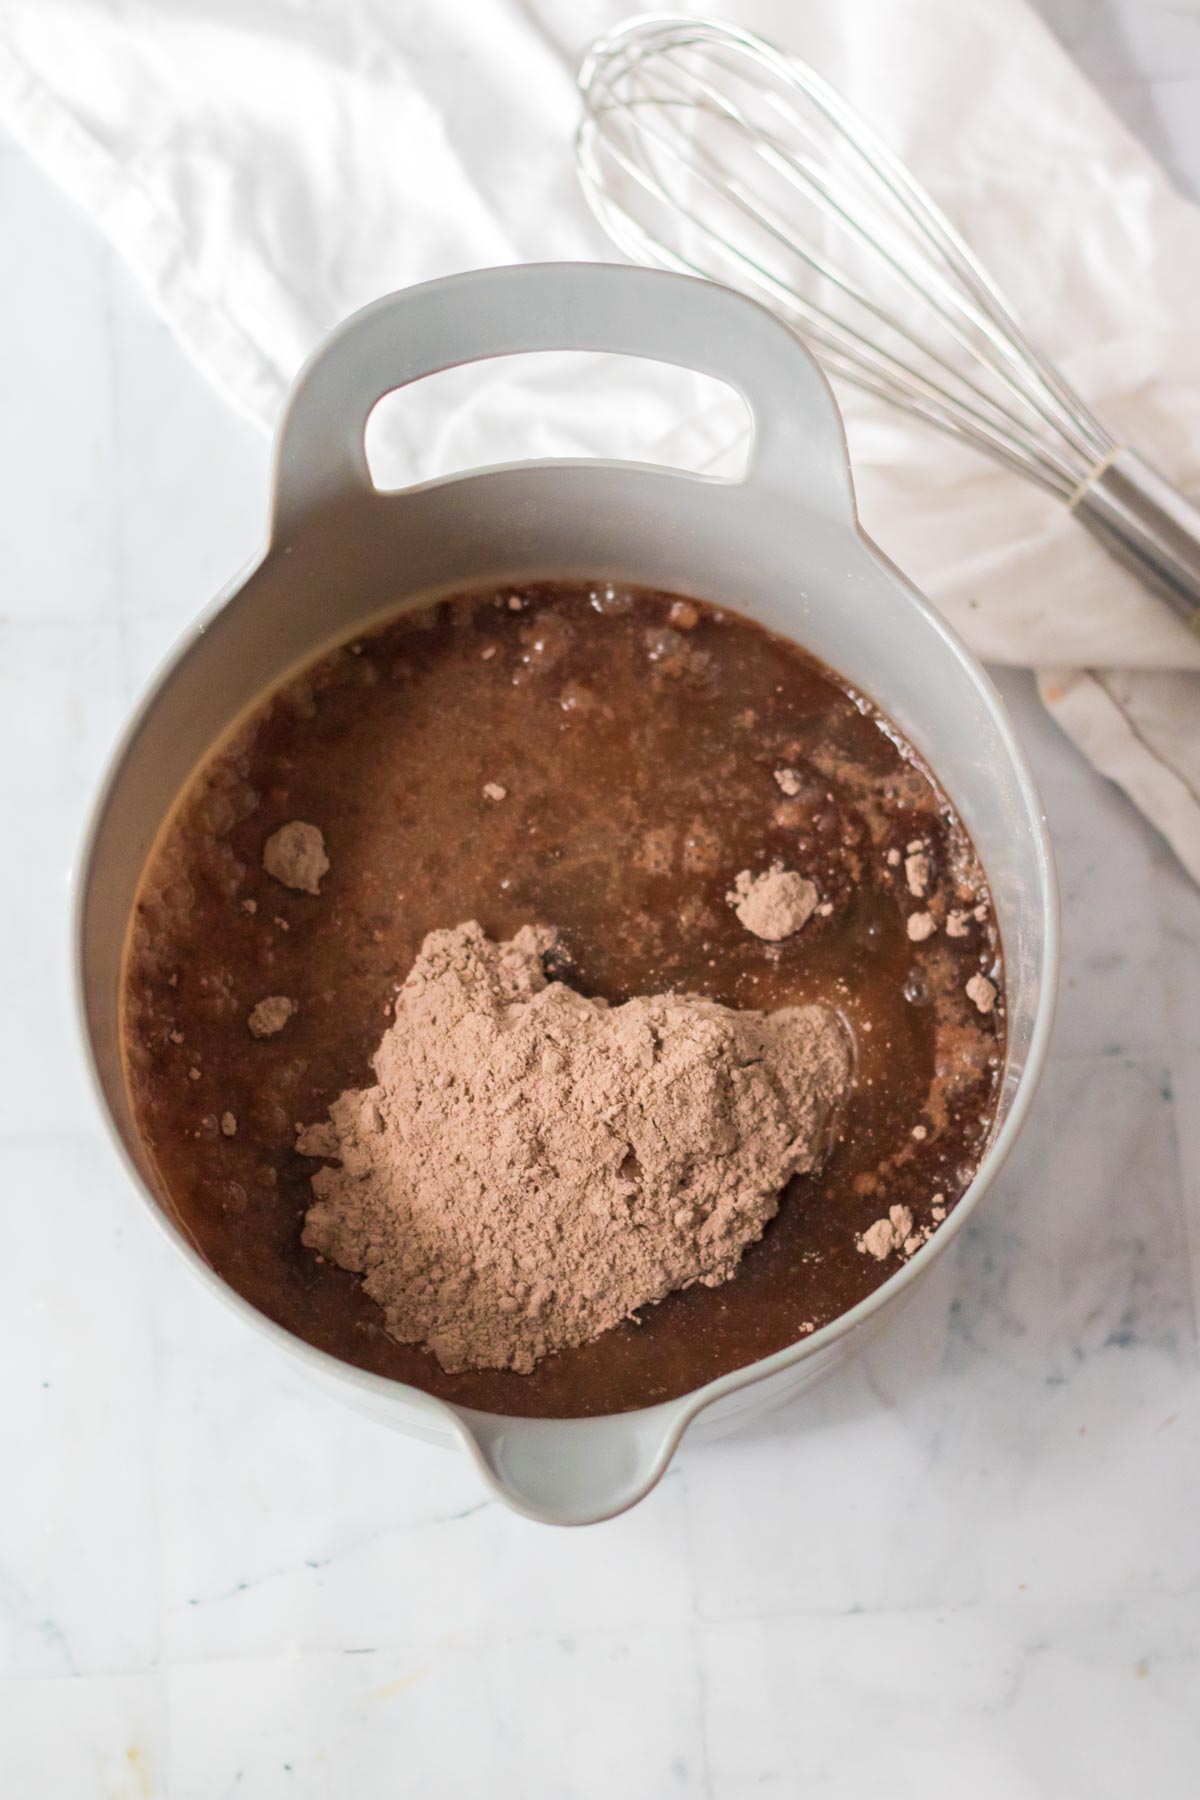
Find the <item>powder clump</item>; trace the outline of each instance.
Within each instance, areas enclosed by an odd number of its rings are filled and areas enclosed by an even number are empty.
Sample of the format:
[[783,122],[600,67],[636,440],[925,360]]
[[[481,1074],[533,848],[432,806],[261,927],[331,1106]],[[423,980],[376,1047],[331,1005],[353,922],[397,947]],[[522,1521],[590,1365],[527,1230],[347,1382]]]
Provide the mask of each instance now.
[[282,826],[268,838],[263,850],[262,863],[266,872],[283,885],[316,896],[320,890],[320,882],[330,867],[322,832],[313,824],[296,820]]
[[297,1002],[289,997],[276,995],[264,998],[255,1005],[248,1016],[249,1030],[254,1037],[260,1039],[274,1035],[280,1031],[298,1010]]
[[890,1206],[888,1217],[877,1219],[857,1240],[857,1246],[861,1253],[868,1254],[877,1260],[882,1261],[892,1254],[907,1250],[907,1244],[913,1233],[913,1218],[911,1210],[903,1204]]
[[727,898],[734,907],[740,923],[753,934],[769,942],[781,941],[793,935],[803,927],[816,909],[818,894],[815,883],[794,871],[777,867],[756,876],[747,869],[739,873]]
[[997,998],[998,991],[994,983],[981,973],[977,972],[965,984],[965,992],[980,1013],[988,1014],[993,1011]]
[[922,897],[927,893],[932,871],[931,857],[921,848],[907,853],[904,864],[908,891],[916,897]]
[[587,1341],[678,1287],[724,1283],[777,1209],[780,1191],[792,1176],[820,1166],[850,1077],[850,1044],[837,1015],[818,1005],[742,1013],[689,994],[640,997],[612,1007],[545,978],[542,962],[554,932],[526,926],[507,942],[494,943],[475,922],[429,934],[397,998],[395,1018],[373,1058],[376,1086],[344,1092],[330,1107],[330,1126],[301,1128],[297,1147],[338,1160],[316,1171],[302,1241],[343,1267],[361,1273],[394,1338],[429,1345],[447,1371],[501,1367],[527,1372],[554,1350]]

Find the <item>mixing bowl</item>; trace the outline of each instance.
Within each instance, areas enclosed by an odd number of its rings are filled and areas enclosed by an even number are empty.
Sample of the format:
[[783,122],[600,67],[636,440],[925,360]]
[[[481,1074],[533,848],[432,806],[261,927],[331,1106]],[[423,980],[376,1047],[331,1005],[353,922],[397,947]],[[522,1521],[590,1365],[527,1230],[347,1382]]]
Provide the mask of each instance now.
[[[1051,1019],[1057,950],[1054,878],[1042,807],[1000,699],[979,665],[938,615],[858,528],[841,418],[826,380],[788,327],[747,298],[692,277],[605,265],[563,264],[480,270],[384,297],[343,323],[314,354],[297,379],[278,430],[270,527],[265,550],[185,635],[137,708],[104,780],[79,868],[76,923],[78,993],[85,1046],[111,1136],[148,1210],[210,1291],[329,1392],[406,1434],[465,1448],[500,1498],[529,1517],[562,1524],[598,1521],[635,1503],[661,1476],[686,1429],[724,1430],[821,1378],[907,1300],[983,1199],[1023,1124],[1042,1064]],[[263,1316],[224,1283],[197,1252],[161,1194],[135,1124],[121,1066],[119,1000],[123,944],[143,863],[191,772],[238,716],[300,663],[396,612],[462,589],[556,577],[597,578],[683,592],[737,611],[799,642],[872,697],[931,764],[971,833],[990,882],[1005,953],[1008,1043],[1002,1091],[987,1149],[968,1192],[930,1242],[865,1301],[800,1343],[661,1405],[619,1415],[562,1421],[494,1416],[458,1407],[315,1350]],[[752,414],[753,438],[746,472],[735,482],[617,461],[554,460],[495,466],[384,494],[372,484],[363,443],[367,417],[382,395],[444,368],[535,349],[618,352],[702,371],[736,389]]]

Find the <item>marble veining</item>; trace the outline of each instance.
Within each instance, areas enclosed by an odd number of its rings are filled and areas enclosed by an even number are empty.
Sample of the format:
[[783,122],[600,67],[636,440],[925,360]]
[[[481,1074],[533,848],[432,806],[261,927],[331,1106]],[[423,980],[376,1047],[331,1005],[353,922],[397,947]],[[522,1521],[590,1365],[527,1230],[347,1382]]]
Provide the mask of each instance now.
[[[1200,896],[1131,808],[1057,737],[1022,674],[1001,681],[1042,783],[1064,878],[1066,952],[1063,999],[1050,1070],[1032,1122],[992,1198],[913,1303],[859,1360],[789,1407],[725,1442],[687,1446],[653,1498],[612,1525],[564,1535],[528,1525],[489,1501],[464,1460],[399,1439],[321,1399],[200,1291],[142,1218],[98,1134],[71,1047],[64,920],[70,853],[105,750],[144,677],[197,608],[256,545],[265,502],[266,448],[195,377],[99,238],[12,148],[0,147],[8,274],[0,294],[5,343],[0,678],[6,1020],[0,1040],[0,1333],[5,1461],[0,1491],[0,1795],[55,1800],[512,1795],[572,1800],[969,1795],[975,1800],[1195,1794],[1200,1763],[1200,1408],[1196,1332],[1200,1246]],[[1042,0],[1043,15],[1125,119],[1193,190],[1200,178],[1200,8],[1157,0]]]

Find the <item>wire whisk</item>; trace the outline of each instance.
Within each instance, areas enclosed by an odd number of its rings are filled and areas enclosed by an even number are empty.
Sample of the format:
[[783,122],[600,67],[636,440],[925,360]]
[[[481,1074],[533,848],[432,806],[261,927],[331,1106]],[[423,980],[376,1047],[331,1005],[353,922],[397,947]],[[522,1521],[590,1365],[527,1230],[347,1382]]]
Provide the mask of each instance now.
[[830,374],[847,380],[993,457],[1056,496],[1112,551],[1200,631],[1200,513],[1129,446],[1120,445],[1028,335],[1000,289],[936,204],[866,122],[813,69],[750,33],[716,21],[656,16],[632,21],[593,46],[579,74],[584,110],[576,145],[581,186],[596,217],[615,243],[634,260],[723,281],[769,304],[798,331]]

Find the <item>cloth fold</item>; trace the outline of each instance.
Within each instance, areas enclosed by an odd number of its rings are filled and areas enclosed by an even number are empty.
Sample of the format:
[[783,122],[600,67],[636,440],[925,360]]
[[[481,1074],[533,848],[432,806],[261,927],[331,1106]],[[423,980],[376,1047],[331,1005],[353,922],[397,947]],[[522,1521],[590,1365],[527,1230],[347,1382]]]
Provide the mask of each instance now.
[[[516,260],[613,256],[576,191],[571,146],[579,109],[573,74],[589,40],[623,17],[622,0],[473,0],[470,8],[392,0],[0,0],[0,123],[82,204],[128,262],[188,352],[238,411],[269,431],[292,376],[317,339],[349,311],[391,289],[455,269]],[[1023,0],[807,0],[729,0],[722,13],[816,64],[912,167],[1005,288],[1022,319],[1108,426],[1190,493],[1200,494],[1200,334],[1191,326],[1200,284],[1200,217],[1104,104]],[[863,525],[987,660],[1034,667],[1045,706],[1097,767],[1122,785],[1200,880],[1200,641],[1100,549],[1058,503],[1001,468],[850,388],[841,389]],[[512,454],[646,455],[669,438],[673,460],[709,466],[738,428],[700,383],[526,360],[472,371],[471,381],[409,392],[376,434],[379,465],[393,484]]]

